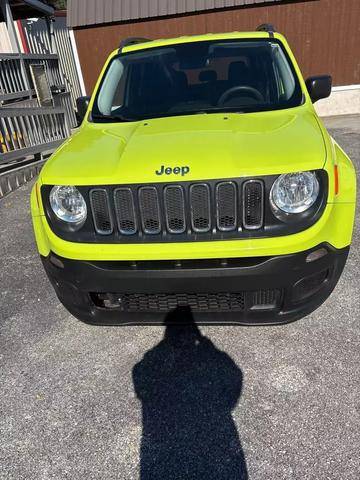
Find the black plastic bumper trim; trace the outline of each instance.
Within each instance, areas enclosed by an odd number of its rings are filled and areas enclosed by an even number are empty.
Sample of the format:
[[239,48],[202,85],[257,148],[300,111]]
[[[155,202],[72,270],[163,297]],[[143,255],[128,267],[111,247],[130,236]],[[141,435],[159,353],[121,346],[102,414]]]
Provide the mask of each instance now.
[[[126,312],[97,306],[92,297],[93,293],[145,294],[169,294],[176,293],[207,294],[223,292],[235,293],[242,292],[256,292],[268,289],[277,289],[283,292],[281,302],[278,307],[271,310],[248,309],[241,312],[194,312],[194,320],[199,323],[208,324],[246,324],[250,325],[286,323],[300,318],[310,313],[323,303],[335,287],[344,267],[350,247],[338,250],[326,244],[322,244],[310,250],[294,254],[268,257],[206,260],[125,262],[77,261],[59,257],[52,253],[47,257],[42,257],[43,264],[49,278],[61,302],[74,316],[87,323],[106,325],[132,325],[162,324],[165,317],[163,312]],[[299,298],[299,292],[293,290],[300,281],[308,277],[314,279],[317,273],[322,280],[320,286],[312,285],[313,291]],[[313,262],[306,262],[307,254],[319,248],[326,248],[328,254]]]

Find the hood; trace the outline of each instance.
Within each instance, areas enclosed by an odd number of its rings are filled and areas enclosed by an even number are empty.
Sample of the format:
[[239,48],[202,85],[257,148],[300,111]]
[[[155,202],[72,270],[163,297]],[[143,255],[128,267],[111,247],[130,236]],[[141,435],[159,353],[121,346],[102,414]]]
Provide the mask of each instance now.
[[216,179],[276,174],[323,168],[326,158],[324,142],[315,114],[306,107],[287,110],[246,114],[203,114],[162,118],[139,122],[108,124],[84,124],[82,128],[58,149],[42,170],[41,178],[43,183],[52,184],[92,185],[133,183],[172,182],[188,180]]

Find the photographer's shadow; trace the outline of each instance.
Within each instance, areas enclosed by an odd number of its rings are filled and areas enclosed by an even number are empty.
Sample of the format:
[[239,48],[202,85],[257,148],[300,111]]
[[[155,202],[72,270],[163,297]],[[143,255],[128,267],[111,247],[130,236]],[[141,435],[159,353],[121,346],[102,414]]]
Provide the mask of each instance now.
[[[190,309],[172,311],[166,318],[166,330],[163,340],[144,355],[144,358],[133,368],[133,380],[136,393],[142,404],[143,426],[140,457],[141,471],[141,480],[197,479],[236,480],[244,480],[248,478],[245,460],[240,441],[231,413],[240,398],[242,386],[242,372],[227,354],[217,349],[207,337],[203,336],[193,321]],[[188,325],[180,325],[185,321]]]

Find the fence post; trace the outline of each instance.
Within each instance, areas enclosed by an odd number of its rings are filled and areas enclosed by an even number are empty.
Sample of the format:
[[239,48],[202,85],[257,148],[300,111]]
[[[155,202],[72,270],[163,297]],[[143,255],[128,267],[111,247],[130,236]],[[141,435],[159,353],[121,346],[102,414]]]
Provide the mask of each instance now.
[[46,21],[50,43],[51,53],[57,53],[57,50],[55,38],[54,26],[55,18],[53,17],[46,17]]

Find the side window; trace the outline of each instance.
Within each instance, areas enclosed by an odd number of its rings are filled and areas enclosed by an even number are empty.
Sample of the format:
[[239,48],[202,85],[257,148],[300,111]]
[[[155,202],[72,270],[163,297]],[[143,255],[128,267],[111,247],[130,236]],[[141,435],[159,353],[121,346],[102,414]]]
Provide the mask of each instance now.
[[124,71],[124,66],[120,60],[121,59],[114,59],[111,64],[107,75],[106,76],[98,98],[98,106],[100,111],[105,115],[110,115],[114,104],[114,99],[117,94],[117,91],[122,80],[123,75]]
[[125,95],[125,90],[126,88],[129,69],[125,67],[123,74],[120,79],[114,96],[113,103],[113,109],[116,109],[122,107],[124,103]]

